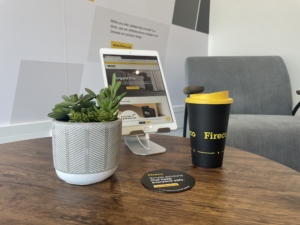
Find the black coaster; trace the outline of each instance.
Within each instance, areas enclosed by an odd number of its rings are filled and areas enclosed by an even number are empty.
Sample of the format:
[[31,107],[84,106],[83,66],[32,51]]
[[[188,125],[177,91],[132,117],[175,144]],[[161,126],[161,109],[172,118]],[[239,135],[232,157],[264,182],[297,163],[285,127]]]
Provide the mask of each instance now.
[[153,191],[158,192],[172,193],[173,192],[180,192],[185,191],[190,189],[194,186],[195,182],[194,178],[188,174],[184,172],[173,170],[163,169],[159,169],[161,170],[157,170],[151,171],[142,176],[141,182],[145,187]]

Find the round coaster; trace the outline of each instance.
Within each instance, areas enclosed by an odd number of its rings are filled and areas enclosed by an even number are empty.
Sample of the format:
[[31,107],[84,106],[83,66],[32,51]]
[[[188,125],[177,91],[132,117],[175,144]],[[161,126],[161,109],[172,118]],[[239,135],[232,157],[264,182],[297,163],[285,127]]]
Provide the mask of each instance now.
[[173,192],[180,192],[185,191],[190,189],[194,186],[195,182],[194,178],[188,174],[184,172],[180,171],[164,169],[159,169],[161,170],[157,170],[151,171],[143,175],[141,179],[141,183],[147,188],[153,191],[158,192],[172,193]]

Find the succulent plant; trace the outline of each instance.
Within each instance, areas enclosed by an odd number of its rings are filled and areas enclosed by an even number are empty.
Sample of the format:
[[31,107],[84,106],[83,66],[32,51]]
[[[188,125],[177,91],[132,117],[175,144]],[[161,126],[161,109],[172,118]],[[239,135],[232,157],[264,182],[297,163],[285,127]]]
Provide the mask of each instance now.
[[[118,112],[120,104],[120,101],[126,96],[127,92],[122,93],[121,95],[117,95],[117,93],[122,83],[121,81],[116,82],[116,75],[114,72],[112,80],[112,84],[107,87],[108,88],[101,89],[99,94],[96,97],[97,103],[100,108],[107,112],[111,112],[115,114]],[[88,90],[86,89],[87,92],[91,94],[93,94]]]
[[48,116],[57,120],[63,121],[76,122],[95,122],[112,121],[117,119],[119,110],[120,102],[127,93],[125,92],[120,95],[116,95],[122,83],[121,81],[116,81],[116,75],[114,72],[112,79],[112,84],[105,88],[101,89],[97,96],[91,89],[85,88],[85,89],[88,94],[85,95],[81,94],[78,98],[77,94],[72,95],[69,97],[64,95],[62,97],[64,101],[56,105],[52,111]]
[[77,94],[74,94],[69,96],[63,95],[62,97],[64,101],[58,104],[56,104],[51,113],[48,114],[48,116],[57,120],[62,121],[69,121],[70,119],[69,114],[71,113],[71,109],[74,112],[80,112],[84,109],[88,111],[90,111],[94,110],[94,107],[96,103],[95,101],[91,101],[95,98],[93,95],[89,94],[83,95],[82,93],[79,97]]

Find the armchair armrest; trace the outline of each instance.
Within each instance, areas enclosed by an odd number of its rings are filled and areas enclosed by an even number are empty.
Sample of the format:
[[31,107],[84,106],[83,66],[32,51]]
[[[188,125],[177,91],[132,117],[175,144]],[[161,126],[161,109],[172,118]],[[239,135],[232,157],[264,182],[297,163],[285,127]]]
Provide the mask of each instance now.
[[[204,87],[202,86],[188,86],[183,89],[183,93],[189,96],[191,94],[200,93],[204,91]],[[184,120],[183,131],[183,137],[186,137],[187,118],[188,113],[187,110],[187,104],[185,104]]]
[[188,86],[183,89],[183,93],[187,95],[198,93],[200,93],[204,91],[204,87],[202,86]]
[[[294,108],[292,111],[292,115],[294,116],[299,108],[300,106],[300,101]],[[296,90],[296,92],[299,96],[300,94],[300,90]]]

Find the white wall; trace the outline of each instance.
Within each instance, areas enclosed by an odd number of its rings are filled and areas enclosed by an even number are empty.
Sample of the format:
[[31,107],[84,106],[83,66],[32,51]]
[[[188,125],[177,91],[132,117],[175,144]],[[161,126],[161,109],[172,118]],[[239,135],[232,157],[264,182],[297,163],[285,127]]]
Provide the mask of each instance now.
[[[183,106],[185,97],[182,91],[184,87],[184,61],[187,56],[194,55],[208,55],[208,34],[199,32],[172,24],[175,0],[162,1],[158,0],[55,0],[0,0],[0,137],[0,143],[12,141],[51,135],[51,120],[47,115],[56,103],[62,101],[61,96],[77,93],[82,93],[84,88],[88,87],[95,91],[100,90],[104,85],[98,52],[99,48],[110,47],[110,41],[133,43],[134,49],[140,49],[157,50],[160,55],[168,88],[175,113],[178,120],[178,126],[182,126],[181,118],[184,110]],[[113,19],[122,17],[125,21],[133,21],[153,28],[158,35],[156,39],[148,40],[146,35],[141,39],[133,38],[129,39],[124,36],[113,36],[111,30],[110,17]],[[91,51],[96,52],[95,58],[90,59]],[[104,23],[107,29],[98,26]]]
[[[208,35],[171,24],[174,4],[175,0],[162,1],[158,0],[130,0],[126,1],[120,0],[97,0],[93,1],[85,0],[0,0],[0,102],[1,106],[0,119],[0,143],[8,140],[16,140],[15,136],[21,137],[21,139],[49,135],[49,122],[41,119],[13,125],[11,120],[19,76],[24,75],[21,70],[21,62],[26,66],[32,62],[37,63],[40,68],[46,68],[52,64],[69,63],[73,66],[83,65],[84,69],[82,75],[81,86],[88,86],[92,89],[95,82],[94,74],[100,71],[99,64],[87,62],[88,46],[91,37],[95,8],[99,6],[118,11],[170,26],[168,43],[164,66],[167,81],[175,111],[178,115],[182,114],[182,107],[184,100],[181,90],[184,85],[184,61],[187,55],[206,55],[208,50],[208,55],[278,55],[284,58],[291,78],[294,105],[300,100],[300,96],[295,95],[295,90],[300,89],[300,0],[211,0],[210,13],[210,34]],[[43,62],[52,62],[44,67]],[[38,95],[49,95],[48,91]],[[96,80],[102,82],[99,76]]]
[[293,100],[295,106],[300,98],[294,91],[300,89],[300,0],[211,0],[210,14],[209,55],[212,56],[220,55],[224,56],[243,55],[278,55],[282,57],[285,62],[290,75],[292,88]]

